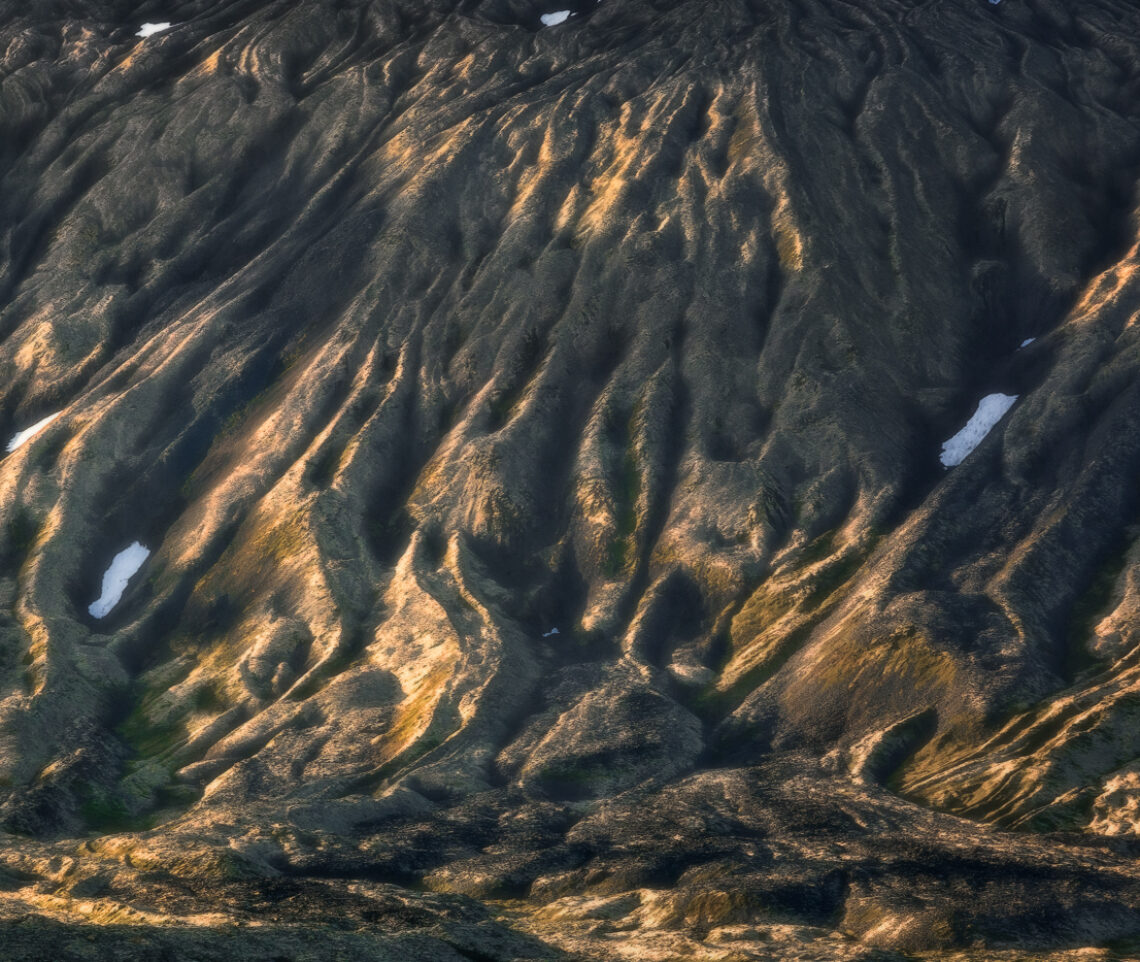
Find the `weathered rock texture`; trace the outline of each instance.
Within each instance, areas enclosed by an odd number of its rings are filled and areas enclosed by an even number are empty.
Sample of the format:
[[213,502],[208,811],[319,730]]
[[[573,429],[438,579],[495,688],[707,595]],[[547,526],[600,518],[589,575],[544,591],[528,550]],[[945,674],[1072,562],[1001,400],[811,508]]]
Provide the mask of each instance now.
[[[1140,8],[1121,0],[603,0],[546,29],[539,18],[566,0],[0,0],[0,428],[7,437],[56,412],[59,417],[0,463],[0,917],[14,958],[226,958],[548,958],[865,959],[960,951],[965,958],[1124,958],[1140,932],[1140,428]],[[962,465],[944,470],[939,448],[993,392],[1020,398]],[[154,552],[107,619],[88,616],[110,558],[136,539]],[[133,36],[143,20],[175,23],[147,40]]]

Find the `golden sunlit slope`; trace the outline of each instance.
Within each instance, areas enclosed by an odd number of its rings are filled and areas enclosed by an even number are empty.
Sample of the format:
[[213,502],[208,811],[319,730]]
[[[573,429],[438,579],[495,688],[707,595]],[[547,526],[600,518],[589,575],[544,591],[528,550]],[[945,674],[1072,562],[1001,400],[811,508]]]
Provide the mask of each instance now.
[[[115,913],[198,886],[158,916],[229,917],[247,903],[210,901],[213,880],[260,890],[267,878],[342,879],[518,902],[532,935],[500,954],[479,934],[479,959],[598,949],[590,913],[669,938],[629,943],[645,957],[730,957],[694,943],[725,926],[769,925],[786,953],[854,959],[869,946],[906,949],[1094,946],[1140,934],[1133,842],[1140,820],[1137,539],[1140,419],[1140,12],[1124,1],[612,0],[574,5],[564,24],[542,24],[561,5],[515,0],[192,0],[164,3],[58,1],[0,8],[0,430],[40,428],[0,461],[0,801],[16,913],[66,914],[54,901],[98,876],[99,912]],[[942,447],[993,394],[1017,400],[959,465],[941,464]],[[90,614],[112,558],[137,541],[151,552],[105,618]],[[978,825],[1075,834],[1041,843]],[[173,25],[140,39],[143,22]]]

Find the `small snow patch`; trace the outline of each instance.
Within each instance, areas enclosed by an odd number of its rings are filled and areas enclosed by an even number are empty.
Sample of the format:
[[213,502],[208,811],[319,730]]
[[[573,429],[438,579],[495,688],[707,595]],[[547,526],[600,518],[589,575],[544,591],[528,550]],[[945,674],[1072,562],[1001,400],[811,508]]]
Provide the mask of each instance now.
[[60,412],[56,412],[14,435],[7,444],[6,451],[9,453],[13,452],[44,429],[60,416]]
[[1035,337],[1031,337],[1022,341],[1018,348],[1024,348],[1033,343],[1036,339]]
[[135,35],[136,37],[145,38],[168,30],[174,25],[170,22],[152,23],[143,23]]
[[571,10],[563,10],[541,15],[540,19],[544,26],[554,26],[563,23],[571,16]]
[[90,605],[88,611],[95,618],[101,619],[107,615],[120,600],[130,578],[137,573],[151,552],[139,542],[135,542],[115,556],[103,578],[101,597]]
[[550,630],[542,635],[543,638],[554,636],[560,634],[559,629],[556,627]]
[[941,462],[946,468],[960,464],[981,442],[1012,406],[1019,396],[996,393],[987,396],[980,401],[976,412],[962,429],[942,445]]

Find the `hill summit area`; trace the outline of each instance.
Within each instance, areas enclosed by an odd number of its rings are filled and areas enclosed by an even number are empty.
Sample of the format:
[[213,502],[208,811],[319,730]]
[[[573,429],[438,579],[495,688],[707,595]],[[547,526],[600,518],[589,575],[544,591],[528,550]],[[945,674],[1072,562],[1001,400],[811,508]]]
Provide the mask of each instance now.
[[1114,0],[0,0],[0,956],[6,962],[751,962],[1107,962],[1140,956],[1140,3]]

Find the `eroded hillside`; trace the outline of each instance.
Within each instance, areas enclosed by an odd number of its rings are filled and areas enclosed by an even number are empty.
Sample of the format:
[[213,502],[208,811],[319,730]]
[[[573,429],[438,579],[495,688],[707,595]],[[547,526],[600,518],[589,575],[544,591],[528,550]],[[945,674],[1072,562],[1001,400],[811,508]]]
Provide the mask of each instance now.
[[[14,443],[0,464],[0,879],[4,917],[45,917],[28,948],[84,938],[91,918],[147,933],[210,952],[218,925],[248,918],[263,926],[248,952],[321,952],[289,941],[346,916],[370,927],[371,951],[429,958],[873,958],[877,947],[915,952],[1100,947],[1103,959],[1140,934],[1136,834],[1140,827],[1140,323],[1140,10],[1126,0],[605,0],[566,8],[522,0],[56,0],[0,4],[0,433]],[[112,558],[135,543],[149,552],[118,602],[91,613]],[[1008,398],[994,427],[939,454],[988,397]]]

